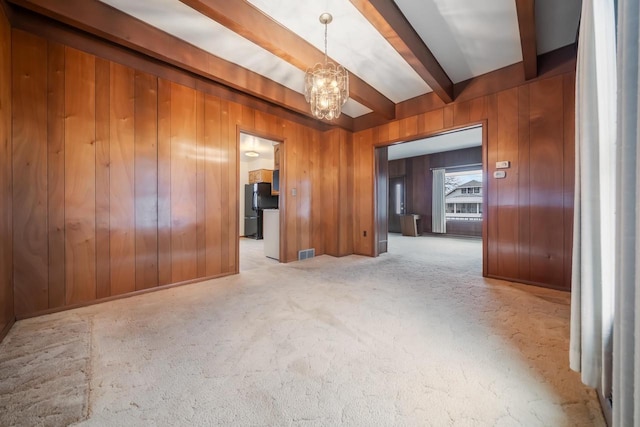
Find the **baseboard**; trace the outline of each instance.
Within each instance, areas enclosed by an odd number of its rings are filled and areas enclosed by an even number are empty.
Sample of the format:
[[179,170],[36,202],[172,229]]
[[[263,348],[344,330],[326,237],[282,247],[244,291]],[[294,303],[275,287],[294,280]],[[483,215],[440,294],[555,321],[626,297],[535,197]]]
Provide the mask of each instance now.
[[16,320],[15,317],[13,317],[2,330],[1,332],[0,330],[0,343],[1,343],[8,333],[12,327],[15,323]]
[[602,394],[600,390],[596,389],[596,393],[598,397],[601,409],[606,422],[609,427],[613,426],[612,419],[612,405],[611,401]]
[[59,312],[75,309],[116,300],[132,297],[158,291],[170,289],[176,287],[192,284],[236,274],[238,273],[237,271],[228,273],[198,278],[180,282],[149,288],[127,293],[103,298],[85,302],[69,305],[53,308],[16,316],[18,320],[26,319]]

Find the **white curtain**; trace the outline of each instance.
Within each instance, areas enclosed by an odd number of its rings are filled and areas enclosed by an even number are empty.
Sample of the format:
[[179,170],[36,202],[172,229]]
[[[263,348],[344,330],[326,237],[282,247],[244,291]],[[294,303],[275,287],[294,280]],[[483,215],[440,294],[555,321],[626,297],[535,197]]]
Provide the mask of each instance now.
[[432,174],[433,174],[432,187],[432,233],[446,233],[445,195],[445,169],[433,169]]
[[640,227],[638,212],[640,208],[640,171],[638,167],[639,158],[637,148],[640,138],[638,123],[640,117],[639,94],[640,65],[639,48],[640,33],[638,28],[640,12],[638,0],[618,0],[618,158],[617,225],[616,290],[613,377],[613,426],[640,426],[640,313],[640,291],[639,287],[640,271],[640,246],[638,242]]
[[615,210],[616,84],[615,17],[613,0],[583,0],[578,51],[576,79],[576,174],[572,282],[570,368],[580,372],[583,382],[598,389],[604,397],[609,397],[611,392],[611,381],[615,263]]

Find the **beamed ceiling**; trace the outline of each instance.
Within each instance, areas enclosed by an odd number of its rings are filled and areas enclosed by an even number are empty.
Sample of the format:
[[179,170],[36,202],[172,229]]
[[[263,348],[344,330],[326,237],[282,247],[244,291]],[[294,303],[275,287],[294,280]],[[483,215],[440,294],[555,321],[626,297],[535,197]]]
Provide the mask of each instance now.
[[216,0],[6,0],[10,4],[35,12],[185,70],[304,116],[311,116],[303,95],[304,70],[323,60],[324,28],[317,19],[322,12],[328,11],[335,17],[328,29],[328,53],[331,58],[350,71],[350,98],[335,124],[350,129],[358,128],[357,122],[373,125],[397,118],[399,106],[423,98],[432,104],[446,104],[458,99],[459,89],[480,76],[518,64],[524,81],[538,76],[539,56],[575,43],[582,0]]

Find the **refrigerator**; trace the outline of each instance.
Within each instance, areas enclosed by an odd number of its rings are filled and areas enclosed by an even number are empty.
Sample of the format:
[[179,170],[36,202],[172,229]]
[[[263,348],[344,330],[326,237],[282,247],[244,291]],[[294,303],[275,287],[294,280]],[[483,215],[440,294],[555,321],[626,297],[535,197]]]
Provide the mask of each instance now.
[[263,209],[278,209],[278,196],[271,196],[271,183],[256,183],[245,185],[245,192],[244,196],[245,204],[245,216],[244,220],[245,230],[245,236],[257,239],[263,239]]

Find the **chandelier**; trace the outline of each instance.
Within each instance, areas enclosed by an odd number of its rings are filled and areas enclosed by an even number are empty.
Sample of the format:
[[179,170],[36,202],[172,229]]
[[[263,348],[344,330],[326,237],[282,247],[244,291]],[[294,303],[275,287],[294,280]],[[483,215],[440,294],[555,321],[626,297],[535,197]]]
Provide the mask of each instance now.
[[325,25],[324,44],[324,64],[317,63],[314,67],[307,69],[305,76],[305,85],[304,92],[306,101],[310,103],[311,111],[313,115],[319,119],[324,119],[331,120],[340,116],[342,107],[346,102],[349,96],[349,90],[348,73],[345,68],[328,61],[327,50],[327,25],[332,22],[332,15],[328,13],[322,13],[319,18],[320,22]]

